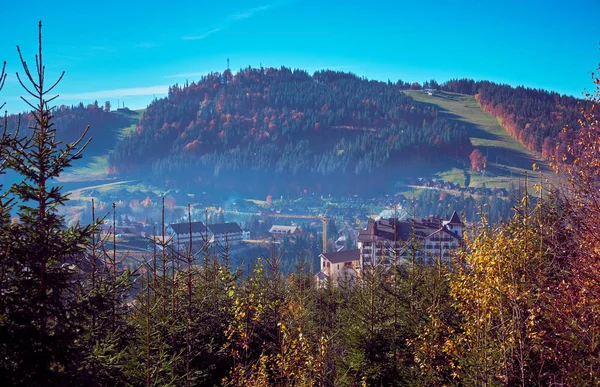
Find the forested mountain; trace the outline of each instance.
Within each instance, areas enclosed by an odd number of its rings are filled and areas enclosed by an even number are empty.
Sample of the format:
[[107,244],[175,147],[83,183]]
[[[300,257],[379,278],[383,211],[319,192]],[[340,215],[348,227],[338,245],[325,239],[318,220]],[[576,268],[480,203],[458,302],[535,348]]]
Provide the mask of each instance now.
[[515,138],[529,149],[542,154],[542,158],[550,160],[554,158],[559,161],[567,160],[567,146],[572,143],[575,136],[574,130],[578,127],[578,120],[582,106],[585,102],[576,98],[544,90],[510,86],[486,81],[476,81],[468,79],[457,79],[443,83],[440,88],[445,91],[474,95],[483,110],[498,119],[503,127]]
[[335,189],[343,184],[346,189],[359,190],[381,186],[394,181],[381,178],[403,166],[419,161],[435,162],[456,157],[466,158],[472,147],[465,129],[457,123],[438,118],[434,108],[414,101],[400,91],[408,86],[401,81],[395,84],[361,79],[351,74],[328,71],[317,72],[312,76],[301,70],[248,68],[234,75],[229,71],[207,75],[198,82],[170,88],[168,97],[150,103],[135,132],[118,143],[110,158],[110,166],[114,174],[151,173],[158,181],[181,184],[203,184],[209,182],[212,187],[223,189],[267,190],[277,184],[280,191],[298,191],[306,189]]

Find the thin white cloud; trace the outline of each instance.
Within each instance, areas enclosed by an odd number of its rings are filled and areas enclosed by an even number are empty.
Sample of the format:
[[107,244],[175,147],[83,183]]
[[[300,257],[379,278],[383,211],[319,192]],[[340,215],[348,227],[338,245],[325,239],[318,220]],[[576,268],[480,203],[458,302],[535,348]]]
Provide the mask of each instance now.
[[216,28],[203,33],[199,35],[191,36],[184,36],[180,39],[185,40],[200,40],[205,38],[213,34],[222,30],[222,27],[218,28]]
[[116,98],[130,96],[146,96],[158,94],[167,94],[169,86],[167,85],[159,85],[155,86],[132,88],[126,88],[107,90],[95,91],[78,93],[64,94],[59,95],[61,99],[83,100],[109,98]]
[[204,39],[211,35],[215,33],[223,30],[229,27],[236,22],[245,19],[252,17],[257,14],[261,12],[265,11],[276,6],[281,4],[271,4],[248,9],[234,13],[229,15],[223,19],[220,26],[218,27],[198,35],[184,36],[181,37],[182,40],[199,40]]
[[250,9],[237,13],[233,14],[228,17],[231,20],[239,20],[251,17],[255,15],[255,14],[269,9],[273,7],[273,5],[267,5],[263,6],[257,7]]

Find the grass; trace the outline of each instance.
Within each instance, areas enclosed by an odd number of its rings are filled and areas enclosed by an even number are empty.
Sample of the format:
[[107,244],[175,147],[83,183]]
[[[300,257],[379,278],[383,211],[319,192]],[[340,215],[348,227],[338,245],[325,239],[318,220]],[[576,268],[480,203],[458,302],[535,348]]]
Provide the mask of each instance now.
[[461,168],[454,167],[437,173],[438,178],[464,185],[467,173],[470,179],[470,186],[480,186],[484,182],[487,187],[507,188],[515,180],[524,178],[526,174],[533,175],[532,166],[535,162],[542,171],[549,171],[547,163],[543,162],[532,152],[508,134],[496,119],[482,110],[473,96],[446,92],[439,92],[431,96],[419,90],[410,90],[404,92],[416,101],[436,106],[441,117],[457,121],[464,125],[474,146],[482,152],[488,159],[486,175],[471,171],[467,160],[463,160]]
[[[84,152],[84,158],[75,164],[68,172],[63,174],[60,178],[60,182],[71,182],[94,181],[105,179],[107,179],[108,153],[90,157],[86,157]],[[131,114],[127,114],[119,112],[112,113],[126,116],[129,120],[129,126],[118,128],[112,131],[115,137],[115,141],[121,140],[131,132],[136,130],[138,122],[145,110],[146,109],[141,109],[137,110],[133,110]]]
[[246,201],[254,203],[255,205],[262,206],[266,206],[266,201],[262,200],[254,199],[245,199]]
[[[140,109],[138,110],[134,110],[135,114],[128,114],[127,116],[128,118],[129,116],[131,125],[120,129],[118,132],[118,140],[120,140],[127,136],[130,133],[136,130],[137,125],[139,120],[142,116],[146,109]],[[123,113],[116,113],[119,114],[125,114]]]
[[454,168],[448,169],[450,170],[440,172],[436,174],[437,178],[441,179],[441,180],[458,184],[463,187],[465,186],[466,176],[464,169]]
[[509,135],[494,117],[481,110],[477,102],[473,96],[460,94],[443,92],[430,96],[421,91],[413,90],[404,92],[417,101],[436,105],[441,111],[443,117],[461,121],[466,125],[472,142],[475,147],[491,147],[510,150],[527,154],[530,154],[529,150]]
[[76,200],[87,201],[91,201],[93,197],[91,196],[84,195],[84,192],[92,190],[97,190],[100,192],[106,192],[124,185],[126,186],[132,181],[117,181],[119,182],[114,182],[85,187],[73,190],[68,192],[69,196],[69,199],[74,201]]
[[473,172],[471,175],[471,186],[478,187],[484,186],[488,188],[502,188],[509,189],[514,182],[514,186],[517,186],[519,184],[514,180],[521,177],[499,176],[489,176],[484,173]]
[[409,199],[413,199],[412,198],[417,196],[422,193],[425,189],[425,188],[409,186],[405,186],[400,189],[394,193],[395,196],[402,195]]
[[63,182],[74,182],[86,180],[87,181],[98,180],[106,178],[108,162],[108,155],[101,156],[92,156],[86,164],[81,166],[71,168],[70,171],[62,175],[60,181]]

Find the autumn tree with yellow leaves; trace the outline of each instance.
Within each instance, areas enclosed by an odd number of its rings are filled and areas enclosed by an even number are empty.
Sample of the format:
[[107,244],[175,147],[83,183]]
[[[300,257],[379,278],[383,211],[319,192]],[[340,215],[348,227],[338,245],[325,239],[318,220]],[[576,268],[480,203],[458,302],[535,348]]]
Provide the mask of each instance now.
[[569,158],[574,162],[567,164],[556,163],[555,168],[566,180],[559,192],[563,216],[560,230],[567,235],[567,244],[557,247],[557,253],[568,269],[568,273],[556,289],[555,313],[556,319],[555,329],[557,333],[556,354],[566,381],[574,385],[600,385],[600,196],[600,77],[597,71],[591,75],[596,89],[586,94],[586,103],[581,105],[580,127],[574,142],[568,147]]

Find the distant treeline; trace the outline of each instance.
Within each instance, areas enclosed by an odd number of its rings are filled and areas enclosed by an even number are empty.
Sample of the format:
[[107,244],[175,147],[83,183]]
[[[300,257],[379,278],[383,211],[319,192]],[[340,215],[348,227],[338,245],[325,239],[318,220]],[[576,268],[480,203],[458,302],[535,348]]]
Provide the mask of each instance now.
[[361,180],[356,189],[386,185],[391,172],[416,161],[436,162],[451,157],[466,157],[472,147],[465,128],[455,122],[439,118],[436,108],[416,102],[401,92],[408,84],[364,80],[351,74],[323,71],[310,75],[304,71],[287,69],[258,69],[248,68],[234,75],[229,71],[210,74],[193,83],[170,88],[168,96],[150,104],[135,131],[118,143],[109,160],[113,174],[150,173],[163,182],[182,184],[207,182],[222,189],[263,189],[277,181],[283,191],[328,188]]
[[526,88],[521,86],[517,87],[485,81],[475,81],[471,79],[454,79],[437,86],[444,91],[474,95],[483,110],[497,118],[508,133],[531,150],[542,154],[543,159],[550,159],[554,158],[559,161],[567,160],[567,146],[572,143],[575,136],[574,130],[579,127],[578,118],[585,102],[576,98],[539,89]]
[[[524,195],[513,186],[509,191],[508,197],[502,198],[492,195],[475,196],[463,193],[458,195],[436,190],[426,189],[417,194],[414,198],[406,201],[403,205],[407,211],[417,217],[424,217],[432,215],[437,215],[441,217],[450,217],[455,209],[459,209],[461,218],[471,223],[475,223],[481,219],[483,214],[490,223],[495,224],[500,223],[509,219],[514,215],[514,206],[516,201]],[[534,197],[527,197],[531,202],[538,202]]]

